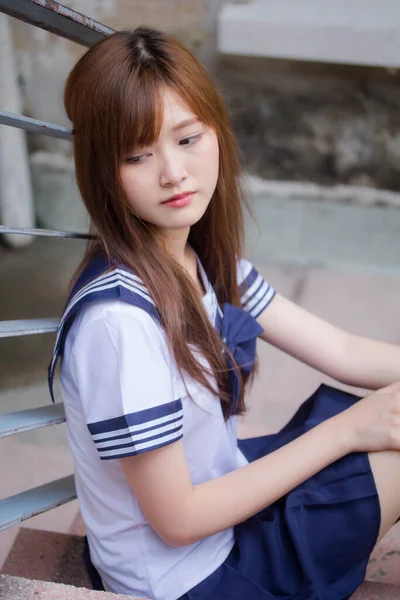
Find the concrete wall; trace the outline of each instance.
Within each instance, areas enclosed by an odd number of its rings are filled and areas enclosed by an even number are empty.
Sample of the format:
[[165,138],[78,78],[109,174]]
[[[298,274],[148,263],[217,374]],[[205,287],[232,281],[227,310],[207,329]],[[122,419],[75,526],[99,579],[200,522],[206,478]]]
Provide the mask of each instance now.
[[400,3],[395,0],[283,0],[230,0],[219,13],[218,22],[219,78],[231,111],[246,167],[256,175],[269,179],[311,181],[323,184],[345,183],[400,190],[400,77],[397,69],[400,65]]
[[398,71],[375,68],[251,57],[225,55],[220,57],[218,67],[218,78],[230,110],[241,150],[244,164],[249,171],[265,179],[315,182],[326,185],[341,183],[400,190],[400,75]]

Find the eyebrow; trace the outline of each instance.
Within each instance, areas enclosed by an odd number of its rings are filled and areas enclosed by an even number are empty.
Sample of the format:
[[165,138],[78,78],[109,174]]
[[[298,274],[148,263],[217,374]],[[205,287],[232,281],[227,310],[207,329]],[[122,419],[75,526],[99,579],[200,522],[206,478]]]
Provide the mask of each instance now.
[[175,126],[173,127],[173,131],[177,131],[178,130],[197,123],[201,120],[197,117],[191,117],[179,123]]

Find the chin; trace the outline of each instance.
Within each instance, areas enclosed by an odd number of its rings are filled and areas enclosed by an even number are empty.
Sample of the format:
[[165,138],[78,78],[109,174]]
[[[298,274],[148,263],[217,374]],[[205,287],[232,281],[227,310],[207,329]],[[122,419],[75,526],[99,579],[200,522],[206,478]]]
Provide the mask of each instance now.
[[177,229],[190,227],[196,224],[202,218],[206,211],[205,209],[201,211],[197,210],[195,211],[187,211],[186,213],[183,211],[175,216],[169,220],[168,224],[166,223],[162,226],[166,229]]
[[197,223],[200,219],[177,219],[174,223],[170,222],[167,224],[161,225],[161,228],[167,231],[170,230],[170,231],[183,229],[187,229],[191,227]]

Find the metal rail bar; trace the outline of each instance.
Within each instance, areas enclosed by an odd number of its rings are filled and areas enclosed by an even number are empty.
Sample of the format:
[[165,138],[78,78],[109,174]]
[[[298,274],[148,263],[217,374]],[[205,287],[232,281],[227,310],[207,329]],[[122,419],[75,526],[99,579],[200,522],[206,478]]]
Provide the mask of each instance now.
[[[8,15],[85,46],[90,46],[113,33],[112,29],[53,0],[0,0],[0,11]],[[48,483],[4,499],[0,500],[0,531],[75,499],[77,495],[73,475]],[[0,415],[0,438],[39,428],[64,422],[65,418],[64,406],[59,404]],[[18,128],[31,132],[68,140],[72,140],[72,130],[21,115],[0,111],[0,124]],[[10,337],[55,332],[58,327],[59,319],[34,319],[0,322],[0,337]],[[0,233],[66,238],[85,239],[93,238],[93,235],[31,228],[20,228],[0,226]]]
[[32,517],[57,507],[76,498],[76,490],[73,476],[71,475],[29,490],[2,500],[0,500],[0,531],[6,529]]
[[6,125],[28,131],[28,132],[40,134],[61,139],[72,140],[72,130],[67,128],[50,123],[38,120],[21,115],[19,115],[5,111],[0,111],[0,125]]
[[0,438],[9,436],[45,427],[63,423],[66,419],[64,405],[60,403],[42,407],[10,413],[0,415]]
[[0,321],[0,338],[15,337],[56,332],[58,328],[58,325],[60,320],[55,318],[47,318],[43,319],[21,320]]
[[29,235],[44,237],[73,238],[71,239],[94,239],[95,236],[88,234],[83,234],[71,232],[67,232],[52,230],[41,229],[23,228],[17,228],[6,226],[0,225],[0,235],[5,233]]
[[108,35],[112,34],[114,30],[53,0],[0,0],[0,11],[38,27],[85,46],[90,46]]

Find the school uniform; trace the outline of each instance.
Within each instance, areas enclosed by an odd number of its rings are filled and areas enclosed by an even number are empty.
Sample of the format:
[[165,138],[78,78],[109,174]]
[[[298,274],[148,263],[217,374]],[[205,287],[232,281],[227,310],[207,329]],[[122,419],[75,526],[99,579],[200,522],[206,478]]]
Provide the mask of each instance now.
[[[246,598],[253,600],[345,600],[363,580],[367,561],[378,535],[380,519],[378,498],[367,454],[352,454],[334,463],[246,522],[184,547],[171,547],[161,540],[146,519],[117,459],[149,451],[182,440],[192,483],[196,485],[233,471],[289,442],[323,420],[347,407],[358,398],[322,385],[278,434],[237,442],[235,414],[225,421],[218,398],[202,386],[179,373],[171,354],[152,298],[138,277],[123,265],[116,265],[109,273],[104,258],[98,257],[89,264],[72,290],[63,315],[49,372],[50,391],[57,359],[61,356],[61,382],[70,444],[74,461],[76,486],[82,515],[86,525],[91,560],[106,590],[158,600],[242,600]],[[250,369],[255,360],[255,342],[262,329],[255,320],[274,298],[275,292],[248,261],[240,260],[237,269],[242,309],[229,305],[219,306],[213,289],[200,263],[199,270],[206,293],[202,300],[207,315],[243,369]],[[237,374],[231,373],[232,402],[237,402],[238,386]]]

